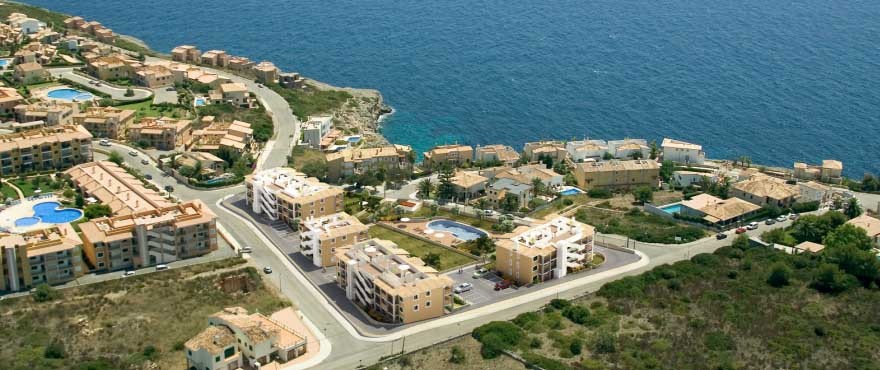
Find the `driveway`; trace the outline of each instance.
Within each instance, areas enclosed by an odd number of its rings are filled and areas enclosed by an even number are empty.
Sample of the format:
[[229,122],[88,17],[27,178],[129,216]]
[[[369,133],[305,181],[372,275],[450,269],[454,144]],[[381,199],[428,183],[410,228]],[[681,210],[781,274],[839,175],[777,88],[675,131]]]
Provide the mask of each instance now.
[[[124,101],[131,101],[145,99],[150,97],[154,94],[150,90],[137,87],[132,87],[134,95],[130,97],[125,96],[126,88],[122,88],[111,86],[105,82],[92,77],[88,77],[75,73],[73,68],[50,68],[49,71],[53,77],[60,78],[64,78],[96,90],[109,95],[115,100]],[[101,82],[101,86],[96,86],[93,82]]]

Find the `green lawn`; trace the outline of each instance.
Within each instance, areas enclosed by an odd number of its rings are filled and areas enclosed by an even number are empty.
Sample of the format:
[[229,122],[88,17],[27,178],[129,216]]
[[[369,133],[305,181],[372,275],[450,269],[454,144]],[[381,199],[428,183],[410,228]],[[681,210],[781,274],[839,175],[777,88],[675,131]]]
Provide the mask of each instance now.
[[168,108],[161,106],[152,105],[152,100],[148,100],[142,102],[118,105],[115,107],[120,109],[135,110],[138,119],[145,117],[156,117],[167,116],[172,117],[176,116],[182,118],[188,117],[189,113],[187,110],[179,108]]
[[[48,177],[44,177],[45,180],[41,182],[38,187],[34,187],[31,177],[24,180],[18,178],[7,180],[20,189],[26,198],[27,197],[34,195],[36,189],[41,189],[41,194],[47,194],[55,191],[52,188]],[[4,195],[12,195],[13,199],[17,199],[17,193],[12,189],[4,185],[2,190]]]
[[[671,243],[685,243],[699,239],[709,234],[700,228],[679,223],[662,217],[641,212],[622,212],[606,211],[584,206],[578,210],[575,217],[579,221],[595,226],[598,232],[627,236],[633,239],[644,242],[673,244]],[[677,242],[674,237],[682,238]]]
[[434,267],[438,270],[444,270],[470,263],[474,260],[466,256],[451,251],[446,249],[401,233],[379,226],[372,226],[369,230],[370,237],[389,240],[397,244],[401,248],[408,251],[413,255],[422,258],[430,252],[439,256],[439,265]]
[[9,198],[14,199],[18,199],[18,193],[10,186],[4,183],[0,183],[0,194],[2,194],[4,200]]
[[411,217],[422,217],[427,218],[432,217],[439,217],[453,220],[486,230],[486,231],[491,231],[491,227],[495,223],[487,219],[480,219],[460,214],[454,214],[453,212],[441,209],[437,210],[436,214],[432,214],[430,207],[424,206],[411,215]]

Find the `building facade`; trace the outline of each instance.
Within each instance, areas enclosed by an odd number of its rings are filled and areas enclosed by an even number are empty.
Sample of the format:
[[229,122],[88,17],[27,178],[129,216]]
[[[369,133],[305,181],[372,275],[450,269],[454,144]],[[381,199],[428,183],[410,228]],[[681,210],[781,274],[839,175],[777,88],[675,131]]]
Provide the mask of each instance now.
[[660,167],[655,160],[612,160],[610,161],[578,163],[573,170],[579,189],[588,190],[595,188],[612,189],[628,189],[641,186],[658,187]]
[[311,149],[322,149],[321,146],[322,139],[329,134],[333,127],[332,116],[315,116],[310,118],[302,127],[303,141],[307,143]]
[[474,153],[474,162],[490,163],[495,162],[505,166],[513,166],[520,160],[520,156],[518,152],[509,146],[498,144],[493,145],[477,146]]
[[303,254],[311,259],[314,265],[320,267],[331,267],[337,264],[335,252],[339,248],[351,245],[369,239],[368,228],[356,218],[344,212],[340,212],[331,215],[299,221],[300,248]]
[[134,120],[135,114],[135,110],[123,110],[113,107],[90,107],[83,112],[77,113],[72,116],[72,122],[77,125],[81,125],[95,137],[103,138],[118,139],[124,137],[125,128]]
[[55,285],[65,283],[82,276],[87,269],[82,262],[82,241],[73,228],[68,224],[59,224],[48,228],[31,231],[19,234],[0,234],[0,291],[16,291],[29,289],[41,284]]
[[262,171],[246,177],[246,201],[254,213],[264,215],[272,220],[282,220],[292,228],[296,228],[301,220],[331,215],[344,210],[343,199],[343,191],[337,187],[322,183],[318,179],[309,177],[291,168],[283,168],[279,167]]
[[92,161],[92,135],[82,126],[69,126],[65,125],[0,135],[0,175],[7,176],[38,171],[60,170],[65,169],[80,163]]
[[474,152],[472,146],[454,144],[452,145],[445,145],[434,147],[429,151],[424,153],[424,166],[427,168],[435,168],[439,166],[446,165],[457,167],[462,165],[471,164]]
[[760,206],[768,205],[783,208],[790,207],[796,200],[800,193],[797,186],[788,184],[783,180],[764,175],[755,175],[750,179],[736,183],[731,187],[730,192],[732,196]]
[[326,154],[326,159],[328,170],[328,178],[332,181],[337,181],[346,177],[382,168],[391,169],[395,168],[406,171],[411,171],[414,158],[411,146],[395,145],[384,146],[377,148],[361,148],[355,149],[349,148],[336,152]]
[[192,139],[192,122],[189,120],[166,117],[157,118],[155,117],[145,117],[139,122],[130,125],[126,134],[129,141],[161,150],[173,150],[188,145]]
[[705,160],[705,153],[700,145],[672,139],[665,137],[661,145],[663,153],[663,159],[672,161],[677,163],[692,164],[702,164]]
[[84,198],[94,198],[102,204],[109,206],[113,215],[126,215],[173,206],[172,202],[166,199],[156,191],[144,186],[141,181],[113,162],[107,161],[95,161],[77,165],[67,170],[65,174],[81,192]]
[[520,285],[538,283],[565,276],[570,272],[576,271],[586,267],[592,262],[595,230],[592,226],[578,222],[573,219],[560,216],[544,224],[538,225],[516,235],[509,239],[503,239],[496,243],[496,270],[505,278],[515,282]]

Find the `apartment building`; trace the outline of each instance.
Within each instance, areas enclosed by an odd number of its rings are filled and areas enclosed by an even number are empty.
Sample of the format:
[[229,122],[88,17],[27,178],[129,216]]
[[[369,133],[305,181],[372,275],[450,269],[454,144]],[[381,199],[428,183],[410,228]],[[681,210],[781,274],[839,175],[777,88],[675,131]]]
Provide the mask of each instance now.
[[78,16],[73,16],[64,20],[63,22],[66,28],[73,29],[78,29],[81,25],[85,23],[85,21],[82,17]]
[[155,65],[146,65],[135,69],[134,73],[131,74],[131,78],[133,83],[140,86],[144,86],[150,88],[157,88],[169,86],[173,86],[177,82],[181,82],[181,80],[177,80],[174,73],[165,66],[153,64]]
[[609,154],[609,148],[607,143],[603,140],[588,140],[584,140],[574,141],[570,141],[565,144],[565,147],[569,157],[572,161],[577,163],[591,160],[595,161],[602,160],[607,152]]
[[40,64],[33,62],[28,62],[21,64],[15,64],[14,69],[13,78],[22,84],[33,84],[42,82],[49,78],[49,73]]
[[532,187],[530,182],[524,183],[508,178],[502,178],[489,184],[486,188],[486,195],[489,202],[493,208],[500,208],[503,203],[508,196],[513,196],[518,200],[517,209],[523,208],[527,208],[533,197]]
[[614,158],[619,159],[649,159],[650,155],[650,147],[645,139],[636,139],[627,138],[620,140],[611,140],[607,142],[608,152],[611,153]]
[[190,150],[215,153],[221,149],[225,149],[240,153],[248,151],[253,143],[253,130],[250,123],[240,121],[236,120],[231,122],[223,122],[215,121],[215,116],[206,116],[202,118],[202,124],[207,124],[204,128],[193,131]]
[[16,89],[7,87],[0,87],[0,114],[7,114],[14,113],[14,108],[19,105],[24,101],[24,98],[20,95]]
[[200,60],[201,53],[195,46],[187,45],[183,45],[173,48],[171,54],[172,60],[177,62],[186,63],[198,64]]
[[369,239],[368,227],[364,225],[355,217],[343,212],[339,212],[326,216],[301,220],[299,225],[300,247],[303,254],[311,259],[314,265],[320,267],[331,267],[337,264],[335,252],[339,248],[351,245]]
[[0,23],[0,46],[9,47],[21,44],[23,38],[20,29],[17,29],[5,24]]
[[395,168],[401,169],[407,171],[411,170],[414,158],[412,148],[408,146],[400,145],[388,145],[376,148],[359,148],[357,149],[349,148],[336,152],[326,154],[326,159],[328,170],[328,178],[333,181],[337,181],[345,177],[363,173],[366,171],[375,170],[383,167],[388,169]]
[[842,182],[842,175],[843,163],[837,160],[823,160],[821,165],[811,165],[806,163],[798,162],[794,163],[794,177],[803,180],[817,180],[828,183],[833,183],[838,184]]
[[88,74],[102,80],[108,81],[131,78],[135,67],[140,66],[139,62],[132,60],[124,55],[116,54],[104,56],[96,56],[87,60],[85,69]]
[[567,273],[579,270],[587,266],[592,262],[595,230],[592,226],[581,223],[573,219],[560,216],[546,223],[531,228],[516,235],[509,239],[501,239],[496,244],[496,270],[500,272],[504,278],[511,280],[521,285],[544,282],[556,278],[564,277]]
[[111,29],[107,28],[103,28],[95,30],[93,34],[98,41],[109,44],[113,44],[116,39],[116,35]]
[[155,117],[145,117],[139,122],[131,124],[127,130],[127,136],[129,141],[162,150],[174,150],[178,148],[183,147],[190,143],[192,139],[192,122],[189,120],[166,117],[157,118]]
[[444,145],[435,147],[429,151],[424,153],[424,166],[427,168],[435,168],[444,165],[455,167],[462,165],[471,163],[473,156],[473,147],[465,145],[453,144],[451,145]]
[[333,128],[333,120],[332,116],[310,116],[308,121],[302,126],[303,141],[307,143],[311,149],[322,149],[322,139],[329,134]]
[[546,187],[551,188],[559,187],[563,185],[564,176],[548,168],[542,163],[536,163],[538,164],[526,165],[514,168],[503,168],[495,170],[491,177],[494,179],[502,179],[507,178],[523,184],[531,184],[537,177]]
[[846,222],[862,229],[866,232],[867,236],[872,240],[876,248],[880,248],[880,219],[875,218],[870,216],[866,214],[861,215]]
[[782,208],[790,207],[796,200],[800,193],[797,186],[788,184],[783,180],[760,174],[754,176],[750,179],[733,184],[730,190],[731,195],[738,198],[760,206],[770,205]]
[[291,168],[278,167],[261,171],[246,177],[246,201],[254,213],[264,215],[272,220],[281,220],[293,228],[297,227],[300,220],[326,216],[343,211],[343,192],[340,188],[322,183],[317,179],[309,177]]
[[211,50],[206,52],[201,55],[201,64],[211,66],[224,68],[228,65],[230,56],[226,52],[222,50]]
[[114,215],[127,215],[145,211],[170,207],[174,204],[166,199],[156,191],[146,187],[141,181],[113,162],[107,161],[96,161],[77,165],[67,170],[65,174],[82,193],[84,198],[94,198],[102,204],[109,206]]
[[205,255],[217,249],[216,217],[207,206],[199,200],[193,200],[171,206],[127,214],[95,219],[79,224],[83,240],[83,253],[90,265],[96,269],[109,271],[136,268],[165,263]]
[[579,163],[572,169],[579,188],[586,190],[595,188],[614,189],[620,189],[624,190],[641,186],[658,187],[660,167],[655,160],[612,160],[610,161]]
[[263,83],[274,83],[278,80],[278,76],[280,72],[278,68],[271,62],[267,61],[263,61],[253,66],[251,70],[254,74],[257,80]]
[[40,171],[61,170],[77,164],[92,161],[91,134],[81,126],[66,126],[66,125],[7,134],[0,134],[0,175],[7,176]]
[[249,71],[255,66],[254,62],[245,57],[235,56],[231,56],[227,68],[234,71],[239,72],[244,72]]
[[46,27],[46,23],[34,18],[29,17],[25,14],[19,13],[11,13],[7,18],[7,23],[12,27],[20,29],[23,34],[30,34],[35,33]]
[[19,104],[14,107],[15,117],[16,121],[21,122],[43,121],[48,126],[67,125],[72,123],[72,116],[79,112],[79,105],[71,102],[51,101],[42,101],[37,103],[27,104]]
[[425,265],[421,259],[414,257],[391,241],[376,239],[372,239],[349,246],[337,249],[337,283],[345,291],[346,297],[365,310],[375,314],[385,322],[397,324],[405,324],[438,317],[445,314],[447,306],[452,304],[452,294],[453,280],[440,274],[434,269]]
[[221,104],[226,103],[241,108],[252,108],[252,100],[245,84],[228,82],[220,84],[218,89],[210,91],[208,95],[212,104]]
[[47,228],[16,234],[0,234],[0,291],[16,291],[29,289],[41,284],[55,285],[66,283],[83,275],[86,269],[82,261],[82,241],[74,229],[68,224],[58,224]]
[[44,44],[38,41],[32,41],[27,44],[22,46],[15,52],[14,56],[16,64],[35,63],[42,65],[50,64],[55,58],[57,54],[57,46],[49,44]]
[[494,145],[477,146],[474,155],[474,161],[486,163],[497,162],[505,166],[513,166],[519,161],[520,157],[519,153],[509,146],[498,144],[492,144]]
[[672,161],[677,163],[694,164],[702,164],[705,159],[705,153],[700,145],[672,139],[668,138],[664,138],[661,145],[663,153],[663,159]]
[[470,199],[475,198],[484,193],[489,180],[488,178],[483,176],[476,171],[465,171],[457,170],[451,181],[452,185],[455,191],[456,197],[463,199]]
[[132,110],[124,110],[113,107],[100,107],[96,106],[87,108],[86,111],[74,114],[71,118],[74,124],[84,126],[94,137],[116,139],[125,137],[124,133],[126,128],[134,119],[136,111]]
[[524,144],[524,155],[532,161],[537,161],[542,158],[547,157],[551,158],[555,162],[566,160],[568,153],[565,148],[565,144],[560,141],[540,141],[538,142],[530,142]]
[[283,363],[303,355],[307,350],[307,337],[276,320],[259,313],[249,314],[243,307],[229,307],[208,317],[208,327],[184,344],[188,369],[209,370],[258,369],[262,367],[269,368],[271,363],[276,360]]

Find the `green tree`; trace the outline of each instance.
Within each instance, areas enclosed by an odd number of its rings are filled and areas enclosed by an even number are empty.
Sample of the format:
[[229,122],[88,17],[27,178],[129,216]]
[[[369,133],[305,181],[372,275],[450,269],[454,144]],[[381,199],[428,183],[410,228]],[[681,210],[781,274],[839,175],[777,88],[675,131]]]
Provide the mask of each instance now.
[[444,165],[440,167],[438,177],[439,184],[437,187],[437,195],[439,199],[452,199],[456,196],[455,188],[453,183],[453,179],[455,174],[453,166]]
[[457,364],[462,364],[466,362],[466,357],[464,351],[458,346],[453,346],[451,349],[451,355],[449,361],[449,362]]
[[872,241],[863,229],[851,224],[844,224],[828,234],[823,241],[826,247],[824,253],[830,262],[836,263],[841,270],[858,278],[863,284],[868,285],[880,278],[880,263],[872,251]]
[[649,158],[653,160],[657,159],[659,155],[659,148],[657,143],[655,139],[650,142],[650,154]]
[[83,197],[80,193],[77,193],[75,199],[75,204],[76,208],[78,208],[82,209],[84,206],[85,201]]
[[66,357],[66,353],[64,345],[60,340],[54,339],[45,347],[44,352],[44,357],[48,359],[62,359]]
[[418,190],[417,194],[420,199],[430,199],[431,195],[435,188],[430,178],[426,178],[419,182],[418,186]]
[[856,218],[861,215],[862,209],[858,201],[855,197],[851,197],[848,201],[844,209],[844,214],[850,219]]
[[85,207],[84,212],[85,217],[89,219],[93,219],[103,217],[107,217],[112,215],[112,210],[108,205],[102,204],[91,204]]
[[660,175],[663,181],[667,183],[671,182],[674,171],[674,162],[670,160],[664,160],[661,164]]
[[495,250],[495,244],[493,240],[486,235],[482,235],[473,241],[473,249],[471,250],[472,254],[477,255],[481,255],[490,253]]
[[643,186],[644,187],[639,187],[633,190],[633,194],[636,200],[641,203],[644,204],[652,201],[653,197],[653,190],[651,187]]
[[777,228],[772,230],[766,231],[761,234],[761,239],[766,242],[771,243],[784,245],[789,246],[793,246],[797,244],[797,242],[794,237],[789,234],[785,229],[781,228]]
[[317,178],[322,179],[326,177],[328,169],[326,162],[319,160],[315,160],[307,163],[301,168],[301,171],[308,176]]
[[134,96],[134,92],[132,88],[128,87],[130,88],[127,88],[124,94],[125,97],[132,97]]
[[425,263],[427,265],[438,269],[441,267],[440,262],[440,257],[437,253],[430,252],[426,254],[421,258]]
[[841,271],[837,265],[828,263],[822,263],[814,274],[813,280],[809,286],[823,293],[839,293],[847,290],[850,288],[858,285],[858,280],[853,276]]
[[547,189],[545,185],[541,179],[537,177],[536,177],[531,180],[532,190],[535,197],[536,197],[543,194],[547,191]]
[[499,205],[499,208],[505,211],[510,212],[514,212],[519,209],[520,203],[519,197],[513,194],[509,193],[504,196]]
[[608,160],[612,160],[614,159],[614,155],[609,152],[605,152],[603,155],[602,159],[607,161]]
[[32,294],[34,301],[39,302],[46,302],[57,299],[61,295],[56,290],[48,285],[49,284],[42,283],[35,288]]
[[643,155],[641,151],[633,151],[635,152],[631,152],[628,156],[629,158],[634,160],[638,160],[643,158]]
[[745,250],[749,248],[750,246],[750,242],[748,237],[744,234],[740,234],[735,238],[734,239],[731,245],[733,247],[741,250]]
[[122,165],[124,161],[122,156],[118,151],[112,150],[108,155],[108,160],[116,164],[121,166]]
[[789,285],[792,273],[791,269],[785,264],[780,262],[773,265],[771,272],[767,280],[767,283],[774,287],[780,287],[784,286]]

